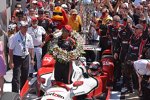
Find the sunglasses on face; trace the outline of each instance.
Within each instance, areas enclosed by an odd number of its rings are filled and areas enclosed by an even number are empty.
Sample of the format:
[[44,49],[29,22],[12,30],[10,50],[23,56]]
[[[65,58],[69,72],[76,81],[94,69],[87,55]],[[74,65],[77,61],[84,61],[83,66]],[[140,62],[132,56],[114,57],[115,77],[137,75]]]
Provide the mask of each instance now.
[[60,12],[53,12],[53,15],[58,15],[62,16],[62,13]]
[[40,15],[41,15],[45,14],[42,12],[37,13]]
[[143,9],[137,8],[137,10],[141,10]]
[[121,9],[128,9],[125,7],[121,7]]
[[89,69],[92,71],[97,71],[97,69],[91,68]]
[[28,28],[28,26],[21,26],[24,28]]
[[115,22],[121,22],[118,20],[112,20]]
[[135,28],[137,30],[141,28]]

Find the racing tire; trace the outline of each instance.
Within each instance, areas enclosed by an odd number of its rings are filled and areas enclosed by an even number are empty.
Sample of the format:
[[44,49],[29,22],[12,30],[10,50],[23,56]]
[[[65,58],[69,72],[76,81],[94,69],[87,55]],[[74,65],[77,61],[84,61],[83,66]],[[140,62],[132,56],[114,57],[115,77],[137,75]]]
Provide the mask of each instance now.
[[21,100],[20,95],[17,93],[11,92],[7,92],[2,95],[1,100]]
[[99,100],[106,100],[108,93],[108,88],[105,92],[100,95]]

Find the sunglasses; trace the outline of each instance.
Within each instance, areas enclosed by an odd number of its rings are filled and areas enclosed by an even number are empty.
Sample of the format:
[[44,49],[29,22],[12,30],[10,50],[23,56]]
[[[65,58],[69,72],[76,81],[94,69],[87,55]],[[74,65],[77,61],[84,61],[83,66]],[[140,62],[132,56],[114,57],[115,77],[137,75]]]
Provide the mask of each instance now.
[[59,15],[62,16],[62,13],[60,12],[53,12],[54,17],[55,15]]
[[134,28],[138,30],[138,29],[142,29],[140,28]]
[[89,69],[92,71],[97,71],[97,69],[91,68]]
[[137,8],[137,10],[141,10],[143,9]]
[[121,22],[118,20],[113,20],[113,21],[117,22]]
[[37,14],[42,15],[45,14],[41,12]]
[[127,9],[129,8],[123,7],[120,8],[123,9]]
[[28,24],[27,26],[21,26],[24,28],[28,28]]

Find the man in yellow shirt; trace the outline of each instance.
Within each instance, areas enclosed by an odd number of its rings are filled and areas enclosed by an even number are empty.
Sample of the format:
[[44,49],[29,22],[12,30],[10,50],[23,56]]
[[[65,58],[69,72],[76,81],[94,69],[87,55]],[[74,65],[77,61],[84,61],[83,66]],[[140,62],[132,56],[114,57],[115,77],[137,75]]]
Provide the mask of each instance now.
[[69,16],[68,26],[69,24],[72,28],[74,30],[78,32],[82,31],[81,30],[82,23],[81,18],[78,14],[77,10],[76,9],[72,9],[70,12],[70,18]]

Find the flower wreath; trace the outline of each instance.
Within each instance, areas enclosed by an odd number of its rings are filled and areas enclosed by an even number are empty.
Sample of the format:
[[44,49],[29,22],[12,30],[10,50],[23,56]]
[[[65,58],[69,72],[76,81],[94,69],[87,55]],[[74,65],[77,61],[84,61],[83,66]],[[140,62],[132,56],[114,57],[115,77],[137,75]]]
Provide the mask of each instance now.
[[49,53],[52,54],[55,59],[60,62],[68,62],[74,59],[76,59],[84,53],[83,46],[84,40],[80,34],[74,31],[72,32],[71,33],[71,37],[75,39],[76,41],[76,46],[75,44],[76,48],[74,50],[70,51],[63,50],[63,49],[59,47],[57,43],[55,43],[53,47],[49,49]]

